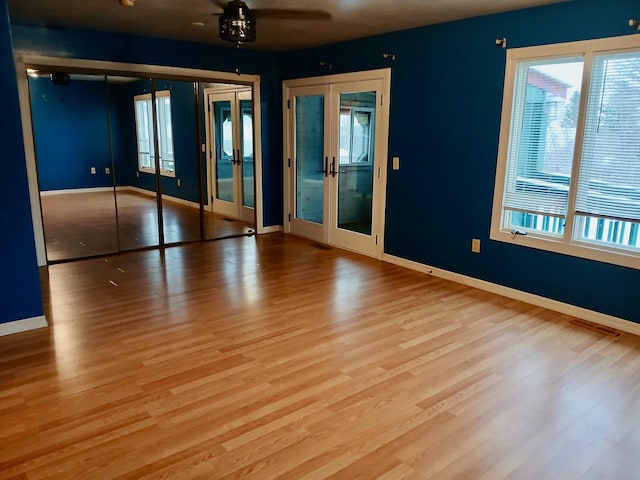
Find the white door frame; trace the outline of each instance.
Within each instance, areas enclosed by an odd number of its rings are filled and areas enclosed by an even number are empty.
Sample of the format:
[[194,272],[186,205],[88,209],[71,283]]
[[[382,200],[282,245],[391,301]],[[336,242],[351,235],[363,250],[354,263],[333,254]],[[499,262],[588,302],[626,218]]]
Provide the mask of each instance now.
[[[283,81],[283,166],[284,204],[285,208],[283,222],[285,233],[291,233],[291,225],[289,220],[293,215],[293,195],[294,187],[292,170],[294,155],[291,133],[295,120],[291,114],[292,100],[291,89],[302,87],[325,86],[344,83],[365,82],[373,80],[382,80],[382,94],[379,100],[379,113],[377,118],[376,133],[380,142],[379,147],[380,160],[378,164],[379,168],[378,177],[378,187],[374,196],[374,210],[380,213],[372,221],[372,234],[378,236],[378,241],[374,252],[362,252],[355,249],[359,253],[365,253],[381,259],[384,252],[384,238],[388,151],[389,112],[390,98],[391,68],[383,69],[289,80]],[[331,102],[332,98],[328,96],[327,101]]]
[[245,84],[252,88],[254,111],[254,156],[256,232],[260,234],[270,230],[264,227],[262,184],[262,173],[260,75],[245,74],[166,66],[104,61],[48,56],[33,55],[17,52],[14,57],[15,61],[27,171],[34,234],[38,267],[47,265],[43,225],[39,194],[34,142],[26,67],[31,66],[54,67],[89,70],[91,73],[133,75],[154,77],[159,76],[181,77],[196,81],[236,84]]

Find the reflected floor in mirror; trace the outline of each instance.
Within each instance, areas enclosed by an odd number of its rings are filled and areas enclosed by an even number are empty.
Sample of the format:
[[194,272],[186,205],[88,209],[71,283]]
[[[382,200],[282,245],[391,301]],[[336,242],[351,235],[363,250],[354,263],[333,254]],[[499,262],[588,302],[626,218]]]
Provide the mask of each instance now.
[[[57,261],[118,252],[118,243],[120,250],[129,250],[159,245],[157,207],[155,197],[138,192],[125,190],[117,192],[118,225],[116,221],[114,196],[112,191],[85,192],[42,195],[41,201],[48,261]],[[199,209],[165,199],[163,203],[163,219],[165,243],[196,241],[200,239]],[[205,211],[204,223],[205,239],[212,239],[251,234],[255,227],[242,221]]]

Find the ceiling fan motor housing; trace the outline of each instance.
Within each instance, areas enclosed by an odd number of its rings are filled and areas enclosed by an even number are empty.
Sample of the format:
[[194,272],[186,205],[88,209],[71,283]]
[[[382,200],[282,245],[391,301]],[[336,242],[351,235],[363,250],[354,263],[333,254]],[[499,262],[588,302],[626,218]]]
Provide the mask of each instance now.
[[255,18],[245,2],[240,1],[232,1],[225,7],[224,12],[219,18],[219,35],[222,40],[230,41],[240,44],[248,42],[252,42],[256,40],[256,29]]

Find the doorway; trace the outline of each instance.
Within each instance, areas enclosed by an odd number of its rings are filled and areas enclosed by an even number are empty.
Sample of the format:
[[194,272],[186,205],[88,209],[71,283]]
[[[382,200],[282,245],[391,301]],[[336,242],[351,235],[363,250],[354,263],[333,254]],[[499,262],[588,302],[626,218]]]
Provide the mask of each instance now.
[[381,258],[383,250],[384,212],[385,196],[390,70],[382,70],[285,82],[286,182],[287,211],[285,221],[285,231],[321,242],[376,257]]

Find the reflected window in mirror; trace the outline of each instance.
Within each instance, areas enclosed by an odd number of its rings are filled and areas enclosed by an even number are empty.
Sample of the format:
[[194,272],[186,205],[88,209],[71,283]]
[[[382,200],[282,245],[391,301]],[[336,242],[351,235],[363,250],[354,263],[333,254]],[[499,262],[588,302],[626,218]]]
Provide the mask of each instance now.
[[[141,172],[155,173],[156,155],[153,134],[153,122],[152,99],[151,94],[135,95],[134,100],[138,154],[138,167]],[[174,157],[170,91],[157,91],[156,96],[157,128],[160,170],[161,175],[175,177],[175,161]]]

